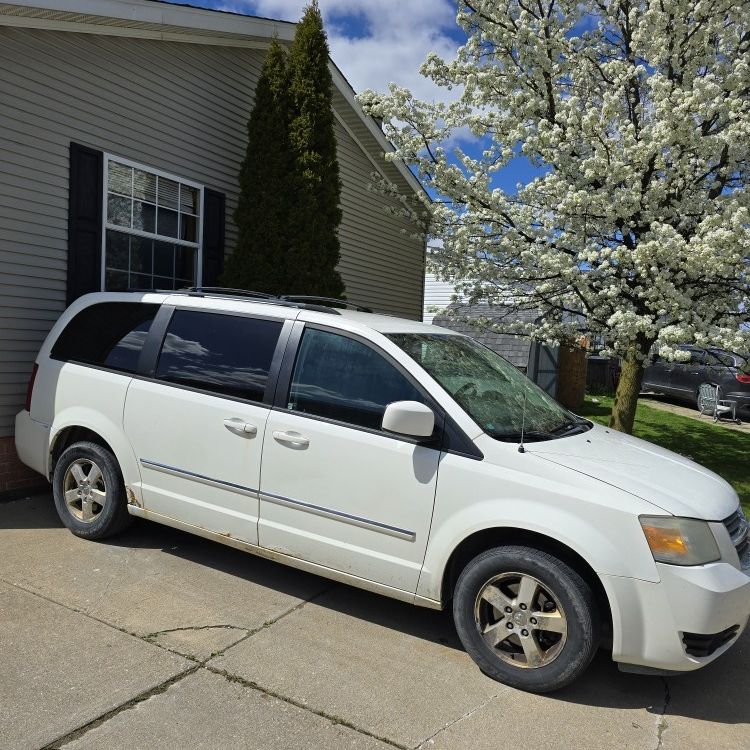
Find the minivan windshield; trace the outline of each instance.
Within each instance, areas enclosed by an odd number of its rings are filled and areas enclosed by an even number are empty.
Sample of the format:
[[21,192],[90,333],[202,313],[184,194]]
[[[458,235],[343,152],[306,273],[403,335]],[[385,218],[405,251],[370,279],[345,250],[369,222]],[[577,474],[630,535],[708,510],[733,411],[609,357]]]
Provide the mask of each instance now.
[[563,437],[590,429],[591,424],[566,410],[510,363],[494,352],[471,339],[460,335],[423,333],[397,333],[385,335],[431,375],[489,435],[499,440],[518,441],[523,427],[524,440],[537,441]]

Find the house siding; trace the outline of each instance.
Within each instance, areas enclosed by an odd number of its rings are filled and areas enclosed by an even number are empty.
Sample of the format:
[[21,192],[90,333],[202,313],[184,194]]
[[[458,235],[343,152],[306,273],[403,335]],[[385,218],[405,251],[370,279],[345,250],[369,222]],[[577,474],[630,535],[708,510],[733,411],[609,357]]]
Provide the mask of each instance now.
[[449,282],[439,280],[434,273],[426,273],[425,283],[423,321],[427,323],[432,323],[436,315],[440,314],[440,312],[451,305],[453,296],[455,292],[454,286]]
[[[195,181],[226,194],[226,251],[233,250],[237,233],[231,219],[237,200],[237,176],[245,148],[246,124],[264,54],[262,50],[99,35],[0,27],[0,328],[0,436],[11,435],[14,415],[21,408],[31,365],[46,334],[64,308],[66,295],[69,145],[72,140]],[[350,300],[385,312],[420,318],[424,246],[403,234],[414,230],[406,222],[386,215],[383,200],[365,188],[374,166],[340,124],[337,131],[343,188],[342,259],[340,267]]]
[[342,190],[341,200],[342,220],[339,232],[341,247],[341,259],[339,267],[349,300],[369,307],[377,311],[417,320],[421,319],[422,314],[425,265],[425,241],[412,236],[417,229],[406,219],[387,213],[386,207],[396,208],[395,200],[375,193],[368,186],[373,180],[374,167],[360,147],[337,121],[336,133]]

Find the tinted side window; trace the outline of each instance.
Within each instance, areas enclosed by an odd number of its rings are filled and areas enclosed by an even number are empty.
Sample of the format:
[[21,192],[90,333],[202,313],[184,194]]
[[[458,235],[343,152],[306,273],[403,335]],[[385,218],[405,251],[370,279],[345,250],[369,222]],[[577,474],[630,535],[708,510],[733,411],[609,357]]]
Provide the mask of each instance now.
[[736,367],[735,357],[728,353],[716,350],[707,352],[708,364],[714,366]]
[[60,335],[51,350],[51,358],[101,366],[132,373],[136,371],[139,357],[152,322],[159,308],[158,304],[107,302],[87,307],[75,315]]
[[374,349],[351,338],[314,329],[306,329],[301,342],[292,379],[288,403],[288,409],[374,429],[380,429],[385,408],[389,403],[402,400],[424,401],[422,395],[399,371]]
[[262,401],[274,352],[282,326],[282,321],[272,321],[222,314],[179,310],[174,313],[166,334],[156,371],[157,379],[212,391],[221,394],[256,401]]

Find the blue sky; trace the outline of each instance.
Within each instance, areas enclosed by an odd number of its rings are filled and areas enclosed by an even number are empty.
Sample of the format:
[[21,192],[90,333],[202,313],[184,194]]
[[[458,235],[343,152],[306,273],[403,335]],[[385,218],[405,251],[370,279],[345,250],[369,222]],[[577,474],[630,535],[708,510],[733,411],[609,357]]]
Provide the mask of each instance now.
[[[328,33],[332,58],[357,92],[369,88],[384,91],[391,81],[409,88],[418,98],[430,100],[443,98],[443,92],[418,74],[419,68],[429,52],[433,51],[449,59],[465,38],[455,22],[455,6],[453,0],[319,0]],[[190,0],[184,3],[179,0],[172,0],[184,4],[293,21],[298,20],[307,0]],[[538,173],[525,159],[516,159],[496,177],[493,184],[512,192],[518,182],[526,182]],[[471,144],[462,141],[460,145],[470,153],[475,150]]]

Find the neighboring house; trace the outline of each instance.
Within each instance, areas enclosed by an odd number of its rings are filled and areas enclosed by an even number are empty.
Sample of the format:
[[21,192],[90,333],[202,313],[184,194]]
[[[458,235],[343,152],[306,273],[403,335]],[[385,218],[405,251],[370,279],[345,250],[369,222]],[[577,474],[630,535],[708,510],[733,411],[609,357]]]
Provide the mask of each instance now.
[[[16,467],[12,439],[13,415],[22,408],[27,381],[37,349],[67,303],[93,290],[216,284],[225,254],[234,248],[236,231],[231,218],[237,201],[237,176],[246,146],[246,123],[253,104],[253,91],[269,41],[275,34],[284,44],[292,40],[295,24],[141,0],[33,0],[0,3],[0,494],[28,486],[29,476]],[[412,238],[415,227],[383,210],[386,199],[367,188],[375,171],[406,195],[422,190],[409,169],[384,161],[382,152],[392,149],[375,121],[364,115],[342,73],[331,63],[334,85],[334,112],[342,186],[341,273],[349,300],[383,312],[418,319],[422,318],[425,244]]]
[[[486,318],[498,320],[509,314],[506,310],[491,307],[486,304],[468,305],[453,301],[455,290],[452,284],[437,279],[434,273],[426,273],[424,297],[425,303],[423,321],[449,328],[471,336],[507,359],[553,396],[557,393],[557,350],[531,341],[528,337],[496,333],[473,325],[468,321],[472,318]],[[537,315],[528,311],[521,311],[513,314],[514,319],[532,323]],[[446,314],[449,307],[451,315]]]
[[455,292],[454,286],[450,282],[439,280],[435,274],[427,272],[425,280],[423,321],[427,323],[433,323],[436,316],[440,314],[440,311],[452,305]]

